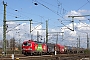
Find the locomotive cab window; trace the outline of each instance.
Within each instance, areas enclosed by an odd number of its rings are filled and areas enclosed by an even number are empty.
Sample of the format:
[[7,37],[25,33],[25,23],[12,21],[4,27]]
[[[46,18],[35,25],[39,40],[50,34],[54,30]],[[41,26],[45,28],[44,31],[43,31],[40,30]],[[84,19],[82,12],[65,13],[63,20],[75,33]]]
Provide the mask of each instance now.
[[22,44],[25,46],[27,46],[29,44],[26,42]]
[[31,46],[30,42],[29,44],[28,42],[28,46]]

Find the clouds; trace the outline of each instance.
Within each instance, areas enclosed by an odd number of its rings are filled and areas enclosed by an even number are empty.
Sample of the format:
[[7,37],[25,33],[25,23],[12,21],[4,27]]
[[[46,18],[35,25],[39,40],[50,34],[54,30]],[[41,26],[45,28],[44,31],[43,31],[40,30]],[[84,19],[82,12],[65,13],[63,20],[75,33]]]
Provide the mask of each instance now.
[[[90,15],[90,10],[82,10],[74,11],[76,10],[71,10],[71,11],[67,13],[66,17],[71,16],[79,16],[86,15]],[[74,17],[74,19],[79,20],[85,20],[87,18],[83,17]]]
[[85,14],[86,14],[90,13],[90,10],[78,10],[78,13]]

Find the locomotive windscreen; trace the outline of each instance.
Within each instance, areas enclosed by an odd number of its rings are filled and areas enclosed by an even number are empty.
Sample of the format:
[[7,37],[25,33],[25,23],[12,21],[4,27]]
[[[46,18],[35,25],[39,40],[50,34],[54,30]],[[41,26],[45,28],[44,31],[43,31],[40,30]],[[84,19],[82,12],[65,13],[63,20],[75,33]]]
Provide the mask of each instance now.
[[23,45],[26,46],[30,46],[31,44],[27,42],[24,42]]

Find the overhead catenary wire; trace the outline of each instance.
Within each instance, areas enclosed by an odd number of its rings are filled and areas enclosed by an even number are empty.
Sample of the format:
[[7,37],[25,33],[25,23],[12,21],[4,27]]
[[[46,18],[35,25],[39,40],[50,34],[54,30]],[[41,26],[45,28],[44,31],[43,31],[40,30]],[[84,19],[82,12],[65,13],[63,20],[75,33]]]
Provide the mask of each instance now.
[[[58,12],[57,10],[57,12],[51,9],[43,4],[42,4],[39,2],[35,0],[36,2],[48,9],[54,13],[58,15],[65,20],[67,20],[61,16],[62,14],[60,15]],[[58,10],[60,5],[61,5],[61,11],[63,8],[63,13],[65,12],[64,9],[63,7],[62,9],[62,4],[57,0],[58,4]],[[69,29],[71,30],[72,29],[68,28]],[[64,23],[63,25],[65,26]],[[61,13],[61,12],[60,11],[60,13]]]
[[[22,24],[18,24],[18,25],[7,31],[6,32],[7,34],[10,30],[11,31],[17,27],[21,25]],[[7,26],[7,28],[8,28],[8,27]]]
[[[41,16],[41,15],[28,12],[24,11],[21,11],[17,9],[12,8],[9,6],[8,8],[14,11],[17,11],[15,12],[21,14],[19,15],[11,13],[13,15],[18,18],[27,18],[29,19],[32,18],[24,14],[29,14],[40,17],[41,18],[47,18],[45,16]],[[23,9],[22,8],[22,10],[23,10]],[[9,12],[8,11],[8,13],[9,13]]]
[[[59,13],[62,15],[68,12],[67,10],[63,8],[62,3],[58,0],[57,0],[58,8],[57,13]],[[60,12],[59,11],[60,9]]]
[[90,4],[90,0],[86,0],[89,2]]
[[89,3],[87,1],[86,3],[82,5],[82,6],[77,9],[78,10],[82,8],[83,7]]
[[[59,16],[65,20],[67,19],[64,18],[54,10],[53,10],[45,5],[36,0],[35,1],[35,3],[33,4],[38,5],[39,4],[51,11]],[[62,10],[64,11],[64,9]],[[59,6],[59,5],[58,4],[58,6]],[[63,13],[64,13],[65,12],[63,12]]]
[[14,11],[15,12],[17,13],[6,12],[9,13],[9,17],[10,15],[13,16],[15,18],[22,18],[23,19],[27,17],[29,19],[31,18],[21,13],[20,12],[19,10],[11,8],[9,7],[10,6],[6,7]]
[[41,1],[48,4],[49,5],[56,8],[58,10],[54,12],[58,13],[56,14],[61,14],[62,15],[66,13],[68,11],[62,7],[62,3],[61,2],[57,0],[57,5],[54,5],[45,1],[41,0],[39,1]]
[[58,13],[54,10],[53,10],[45,5],[36,0],[34,1],[38,2],[36,4],[38,3],[39,4],[51,11],[57,15],[64,19],[60,14],[56,14]]
[[[16,14],[12,13],[7,11],[7,16],[9,16],[10,18],[10,16],[15,18],[16,16]],[[4,11],[0,9],[2,12],[3,12]],[[22,17],[20,16],[19,16],[17,17]],[[4,13],[0,13],[2,14]]]
[[51,11],[56,14],[60,16],[60,15],[56,13],[57,12],[53,10],[41,3],[37,1],[36,2],[38,3]]
[[[12,12],[7,12],[7,15],[14,17],[15,14],[11,13]],[[0,13],[1,14],[3,14],[3,12],[4,11],[0,9],[2,12],[2,13]],[[9,13],[9,14],[8,15],[8,13]],[[12,14],[12,15],[11,16],[11,14]]]
[[[20,14],[19,16],[16,12],[15,14],[10,12],[7,12],[7,14],[10,18],[10,16],[16,18],[22,18],[23,19],[25,17],[30,18],[29,17],[24,15],[22,13],[30,14],[28,13],[17,10],[18,13],[20,13]],[[17,9],[15,9],[11,8],[8,4],[9,9],[10,9],[14,11]],[[36,16],[38,16],[42,18],[42,16],[38,15]],[[22,15],[23,15],[24,16],[23,18]],[[36,15],[35,13],[34,15]],[[16,17],[16,15],[17,15],[17,16]]]
[[90,28],[90,26],[87,24],[83,22],[81,21],[83,20],[78,20],[85,25],[85,26]]
[[[36,2],[48,9],[54,13],[58,15],[64,19],[65,21],[65,18],[64,18],[57,12],[51,9],[43,4],[42,4],[39,2],[35,0]],[[60,2],[58,4],[58,10],[60,5],[59,4],[61,2],[57,1]],[[62,10],[64,11],[64,9]],[[62,8],[62,5],[61,6]],[[63,12],[63,13],[64,13],[65,12]],[[65,25],[64,24],[64,26],[65,26]],[[71,30],[71,29],[70,28],[70,30]]]
[[[21,15],[20,17],[22,17]],[[46,7],[47,7],[47,6],[46,5]],[[19,12],[20,14],[20,11]],[[55,12],[56,14],[56,11]]]
[[[24,15],[22,11],[20,11],[18,9],[14,9],[10,7],[7,7],[12,10],[15,11],[16,13],[18,13],[16,14],[17,15],[16,17],[18,18],[23,17],[24,18],[27,17],[29,19],[31,18],[27,16],[25,14]],[[18,15],[17,14],[18,14]]]
[[53,7],[57,8],[58,7],[54,5],[45,1],[46,0],[39,0],[47,4],[52,6]]
[[[21,18],[22,16],[22,14],[25,18],[26,17],[30,19],[30,17],[25,15],[26,14],[28,14],[35,15],[40,17],[42,16],[38,15],[28,12],[30,13],[24,11],[20,11],[17,9],[11,8],[9,5],[9,9],[10,9],[17,12],[21,14]],[[15,13],[15,15],[16,15],[16,14]],[[23,14],[23,13],[24,13],[24,14]]]
[[[17,14],[13,13],[7,11],[7,15],[9,15],[9,18],[11,16],[15,18],[20,18],[24,19],[26,17],[28,16],[26,16],[22,14],[17,16]],[[15,13],[16,10],[12,8],[9,7],[9,5],[6,7],[14,11]],[[2,12],[3,10],[0,9]],[[23,16],[23,17],[22,18],[22,16]],[[29,18],[30,17],[28,17],[28,18]]]

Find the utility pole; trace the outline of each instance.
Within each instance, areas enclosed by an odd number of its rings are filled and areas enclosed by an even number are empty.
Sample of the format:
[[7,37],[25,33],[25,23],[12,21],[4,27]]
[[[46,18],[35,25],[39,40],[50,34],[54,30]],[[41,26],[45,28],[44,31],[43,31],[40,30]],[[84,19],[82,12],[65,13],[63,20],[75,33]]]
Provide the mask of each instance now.
[[3,51],[5,57],[6,55],[6,8],[7,4],[4,3],[4,0],[3,2],[4,8],[4,13],[3,26]]
[[30,34],[32,32],[31,30],[31,26],[32,22],[31,24],[32,18],[30,21]]
[[58,34],[57,32],[57,36],[56,45],[58,41]]
[[46,19],[46,43],[48,43],[48,21]]
[[87,35],[87,49],[89,49],[89,43],[88,32]]
[[78,36],[77,41],[77,53],[79,53],[80,45],[80,36]]
[[80,37],[79,35],[78,44],[79,46],[78,47],[80,48]]
[[77,40],[77,55],[78,53],[78,49],[79,51],[78,44],[78,37]]
[[37,31],[37,42],[39,42],[39,31]]

